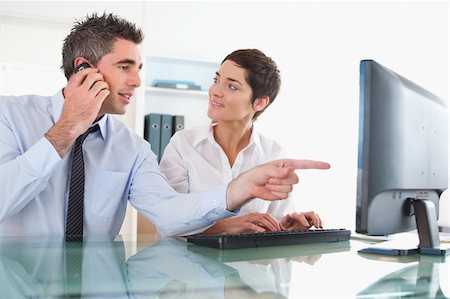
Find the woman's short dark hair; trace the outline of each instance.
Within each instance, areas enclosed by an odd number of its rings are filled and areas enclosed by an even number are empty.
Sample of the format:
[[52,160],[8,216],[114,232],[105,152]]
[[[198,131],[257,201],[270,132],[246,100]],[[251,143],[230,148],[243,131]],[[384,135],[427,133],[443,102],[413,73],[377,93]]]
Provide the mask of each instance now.
[[256,120],[259,115],[274,101],[279,91],[281,84],[280,73],[275,62],[271,58],[266,56],[263,52],[257,49],[241,49],[233,52],[226,56],[222,63],[222,64],[227,60],[233,61],[236,65],[245,69],[246,71],[246,80],[252,89],[252,97],[251,101],[253,105],[255,100],[266,96],[269,97],[269,104],[262,110],[255,113],[253,120]]
[[84,57],[95,66],[103,56],[111,52],[115,41],[119,39],[123,39],[131,41],[137,44],[141,43],[143,39],[143,34],[141,29],[137,28],[135,24],[131,23],[124,19],[114,15],[104,13],[99,16],[95,13],[91,15],[87,15],[85,19],[81,21],[77,21],[73,26],[69,35],[64,40],[62,51],[62,64],[61,68],[68,80],[74,71],[73,61],[78,57]]

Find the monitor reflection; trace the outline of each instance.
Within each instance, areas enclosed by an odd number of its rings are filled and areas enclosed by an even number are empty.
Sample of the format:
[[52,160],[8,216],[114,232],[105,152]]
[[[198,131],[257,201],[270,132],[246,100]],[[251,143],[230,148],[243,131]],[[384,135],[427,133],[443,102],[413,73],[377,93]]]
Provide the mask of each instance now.
[[[445,285],[448,285],[448,281],[441,285],[441,270],[448,271],[445,267],[445,256],[440,257],[423,255],[416,254],[410,257],[391,257],[390,261],[405,263],[409,264],[401,269],[388,274],[382,277],[357,294],[357,298],[392,297],[398,298],[403,297],[426,298],[448,298],[449,294],[446,294]],[[363,254],[359,254],[365,258],[378,260],[377,255]]]

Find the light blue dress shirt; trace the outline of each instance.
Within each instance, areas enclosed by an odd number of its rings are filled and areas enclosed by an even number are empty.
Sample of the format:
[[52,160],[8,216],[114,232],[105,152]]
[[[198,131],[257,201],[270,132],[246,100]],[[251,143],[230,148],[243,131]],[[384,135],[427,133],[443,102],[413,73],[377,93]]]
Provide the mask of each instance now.
[[[164,236],[174,236],[199,232],[219,219],[236,214],[226,210],[226,186],[222,186],[207,192],[179,194],[173,190],[160,170],[155,156],[150,148],[149,143],[111,115],[105,115],[99,122],[100,130],[88,136],[83,145],[85,164],[85,194],[84,235],[117,235],[120,229],[125,215],[127,200],[158,228],[159,232]],[[0,96],[0,210],[0,236],[15,235],[64,235],[69,186],[69,176],[71,165],[71,154],[67,154],[62,160],[44,134],[56,123],[61,114],[64,100],[61,90],[55,96],[49,97],[32,95],[16,97]]]

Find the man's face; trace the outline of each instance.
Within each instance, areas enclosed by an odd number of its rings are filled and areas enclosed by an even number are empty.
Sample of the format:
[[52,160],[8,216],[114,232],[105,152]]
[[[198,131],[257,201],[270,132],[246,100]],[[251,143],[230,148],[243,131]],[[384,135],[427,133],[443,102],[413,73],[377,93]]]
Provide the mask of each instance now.
[[108,83],[110,92],[109,96],[105,99],[99,112],[99,116],[100,116],[106,113],[111,114],[124,114],[126,111],[126,106],[131,102],[135,88],[139,87],[141,83],[140,79],[139,72],[142,67],[141,56],[138,46],[134,42],[122,39],[119,39],[114,42],[112,51],[101,58],[96,67],[103,76],[105,81]]

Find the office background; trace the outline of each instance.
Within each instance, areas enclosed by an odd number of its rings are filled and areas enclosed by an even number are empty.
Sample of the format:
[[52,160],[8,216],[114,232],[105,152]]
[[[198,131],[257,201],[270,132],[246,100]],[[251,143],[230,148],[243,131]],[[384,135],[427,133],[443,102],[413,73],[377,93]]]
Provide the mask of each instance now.
[[[230,52],[239,48],[259,48],[276,61],[281,71],[282,89],[275,102],[257,121],[258,130],[282,143],[291,157],[323,160],[331,163],[332,167],[329,171],[299,171],[301,183],[293,191],[299,210],[314,210],[320,214],[327,226],[354,229],[356,187],[359,84],[359,60],[374,59],[448,101],[449,95],[449,1],[268,1],[197,1],[176,1],[87,2],[0,1],[0,94],[42,93],[53,94],[66,83],[59,70],[62,40],[67,35],[74,20],[93,12],[112,12],[135,22],[143,28],[146,36],[142,49],[142,55],[160,55],[219,62]],[[138,132],[142,132],[141,118],[145,93],[141,87],[127,114],[121,118]],[[133,231],[137,225],[136,215],[130,211],[123,232]],[[448,223],[450,208],[446,197],[442,206]],[[188,107],[186,114],[193,113],[197,107]]]

